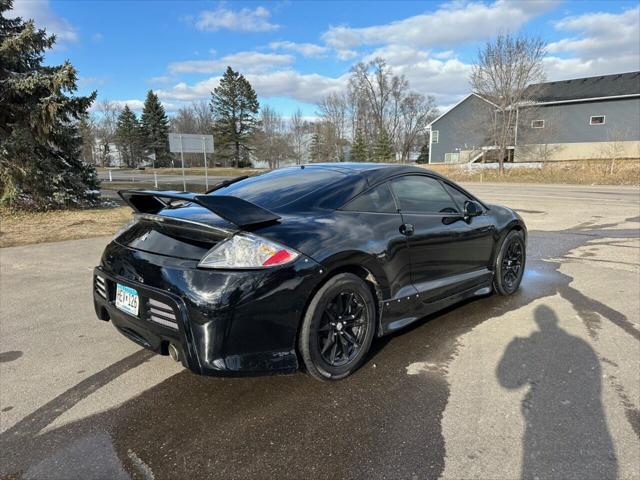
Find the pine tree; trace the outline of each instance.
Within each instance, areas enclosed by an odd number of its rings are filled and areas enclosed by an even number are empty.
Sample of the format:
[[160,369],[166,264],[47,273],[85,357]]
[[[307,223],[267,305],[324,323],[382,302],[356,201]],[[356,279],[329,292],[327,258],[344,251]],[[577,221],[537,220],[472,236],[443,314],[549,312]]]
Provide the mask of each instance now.
[[217,143],[221,149],[231,149],[235,167],[240,166],[242,160],[247,157],[249,146],[248,140],[258,125],[257,117],[259,104],[256,93],[244,76],[235,71],[228,66],[219,84],[212,93],[211,107],[214,117],[214,132]]
[[119,147],[120,153],[122,159],[128,167],[134,168],[138,166],[144,155],[143,146],[143,133],[139,122],[134,112],[126,104],[118,118],[116,130],[116,141]]
[[141,124],[145,150],[155,158],[153,166],[165,166],[169,164],[171,159],[171,155],[168,150],[168,142],[169,122],[164,108],[157,96],[152,90],[149,90],[146,97],[141,118]]
[[373,147],[372,157],[375,162],[387,162],[393,160],[394,154],[389,137],[386,130],[382,129],[378,135],[378,136]]
[[416,163],[420,164],[424,164],[429,163],[429,143],[425,142],[421,148],[419,155],[416,161]]
[[12,208],[50,209],[71,206],[84,206],[96,204],[99,199],[99,183],[94,166],[83,162],[81,158],[82,139],[78,126],[79,120],[87,111],[96,96],[95,92],[88,96],[72,96],[77,89],[77,74],[73,66],[68,62],[58,66],[43,66],[44,52],[53,46],[55,37],[35,27],[33,21],[25,21],[20,18],[8,19],[4,13],[12,8],[12,0],[0,0],[0,123],[0,204]]
[[350,159],[355,162],[365,162],[369,159],[367,146],[362,130],[358,129],[352,145]]

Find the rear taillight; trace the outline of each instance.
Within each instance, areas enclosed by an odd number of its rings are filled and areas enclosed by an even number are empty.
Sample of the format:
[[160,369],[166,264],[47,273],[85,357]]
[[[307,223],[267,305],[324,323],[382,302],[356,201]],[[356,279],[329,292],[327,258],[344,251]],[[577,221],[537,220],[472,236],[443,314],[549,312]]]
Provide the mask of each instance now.
[[293,250],[252,234],[239,233],[212,248],[200,262],[198,266],[202,268],[241,269],[251,269],[266,268],[283,265],[293,261],[300,255]]

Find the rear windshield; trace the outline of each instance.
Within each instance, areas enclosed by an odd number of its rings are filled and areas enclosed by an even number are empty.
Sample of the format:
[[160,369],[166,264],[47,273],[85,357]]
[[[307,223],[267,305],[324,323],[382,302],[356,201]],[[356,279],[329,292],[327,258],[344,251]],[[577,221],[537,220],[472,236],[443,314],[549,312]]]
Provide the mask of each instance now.
[[306,196],[323,188],[345,175],[334,170],[307,168],[289,168],[281,170],[277,170],[257,176],[246,179],[214,191],[210,195],[231,195],[251,202],[268,209],[277,209],[290,204]]

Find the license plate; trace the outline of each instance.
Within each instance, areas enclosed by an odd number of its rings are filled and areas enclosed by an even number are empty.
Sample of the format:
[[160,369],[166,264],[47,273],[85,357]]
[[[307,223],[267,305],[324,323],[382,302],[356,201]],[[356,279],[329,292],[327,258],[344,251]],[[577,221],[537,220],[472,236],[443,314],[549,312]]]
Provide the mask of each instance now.
[[134,316],[138,316],[139,306],[139,296],[137,290],[121,284],[117,284],[116,295],[116,307],[121,310]]

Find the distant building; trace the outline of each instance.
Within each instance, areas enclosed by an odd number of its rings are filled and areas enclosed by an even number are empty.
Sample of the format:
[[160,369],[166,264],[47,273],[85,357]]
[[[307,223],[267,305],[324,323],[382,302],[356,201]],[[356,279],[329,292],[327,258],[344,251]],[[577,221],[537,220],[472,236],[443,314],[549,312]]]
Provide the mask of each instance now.
[[[553,161],[610,158],[640,158],[640,72],[627,73],[536,84],[528,87],[531,101],[517,106],[517,125],[511,135],[513,141],[508,147],[507,161]],[[491,140],[491,116],[495,114],[495,104],[473,92],[430,124],[430,154],[429,163],[461,163],[494,160],[496,148]]]
[[[92,150],[92,162],[93,164],[105,167],[124,168],[126,165],[123,159],[117,144],[115,143],[105,143],[103,139],[99,138],[96,138],[95,145]],[[144,167],[152,166],[155,161],[155,154],[150,154],[139,159],[137,166]]]

